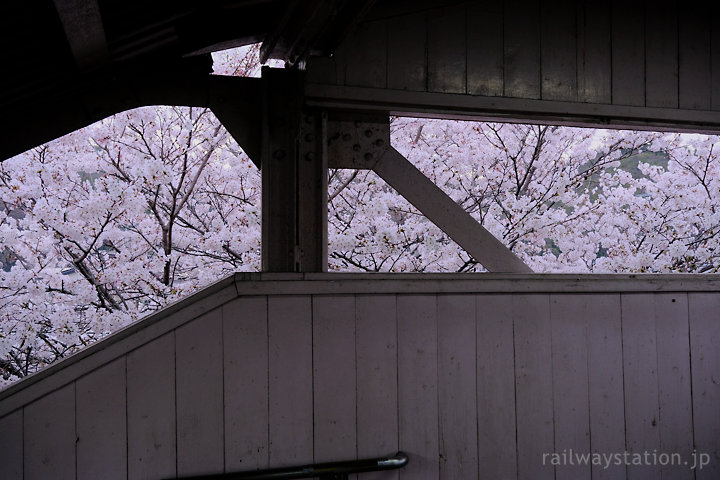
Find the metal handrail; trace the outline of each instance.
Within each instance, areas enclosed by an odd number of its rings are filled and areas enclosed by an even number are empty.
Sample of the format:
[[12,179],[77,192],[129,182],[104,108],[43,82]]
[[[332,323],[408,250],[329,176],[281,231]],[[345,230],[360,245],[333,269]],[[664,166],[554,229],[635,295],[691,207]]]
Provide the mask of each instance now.
[[309,478],[318,477],[322,479],[346,479],[348,474],[397,469],[404,467],[408,462],[408,456],[400,451],[393,456],[381,458],[364,459],[325,463],[251,471],[186,477],[182,480],[271,480]]

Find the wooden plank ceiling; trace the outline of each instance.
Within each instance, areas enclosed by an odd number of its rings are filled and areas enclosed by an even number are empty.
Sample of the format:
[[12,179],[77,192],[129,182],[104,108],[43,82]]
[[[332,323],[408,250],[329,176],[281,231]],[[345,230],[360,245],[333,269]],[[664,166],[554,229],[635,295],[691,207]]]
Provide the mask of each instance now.
[[593,2],[577,0],[507,0],[501,1],[379,2],[331,58],[313,58],[308,67],[311,84],[307,90],[310,104],[336,108],[362,108],[400,114],[451,118],[468,117],[627,128],[718,132],[720,121],[720,29],[699,2],[666,1],[652,4],[635,0],[619,2]]
[[212,67],[207,52],[263,41],[262,58],[276,58],[308,71],[307,105],[432,116],[490,118],[539,122],[717,132],[720,128],[720,30],[708,6],[699,2],[666,1],[652,4],[635,0],[612,2],[530,0],[470,1],[448,0],[212,0],[204,2],[185,0],[12,0],[0,7],[5,23],[0,35],[3,47],[0,78],[0,101],[5,125],[0,150],[0,160],[120,111],[146,104],[200,104],[207,95],[207,79]]

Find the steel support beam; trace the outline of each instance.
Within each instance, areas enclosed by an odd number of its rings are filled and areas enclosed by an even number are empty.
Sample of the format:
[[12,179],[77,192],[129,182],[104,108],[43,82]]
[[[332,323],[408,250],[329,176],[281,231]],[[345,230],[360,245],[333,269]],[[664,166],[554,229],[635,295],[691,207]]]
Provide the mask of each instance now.
[[715,111],[586,103],[431,92],[420,92],[363,87],[341,86],[307,83],[305,90],[306,106],[335,110],[349,110],[361,112],[386,112],[391,115],[432,118],[559,125],[624,129],[630,128],[642,130],[718,134],[720,130],[720,112]]
[[80,71],[100,66],[108,61],[110,56],[99,6],[97,0],[54,0],[57,12],[63,26],[67,40]]
[[4,112],[14,120],[5,126],[3,133],[7,138],[12,138],[13,142],[0,142],[0,161],[103,119],[111,115],[135,108],[154,105],[173,105],[211,108],[257,166],[260,162],[261,108],[261,80],[256,78],[228,77],[209,75],[211,64],[209,57],[192,57],[173,64],[158,66],[158,70],[150,74],[132,70],[121,76],[109,78],[101,77],[85,84],[76,85],[73,91],[47,101]]
[[302,68],[310,55],[331,55],[339,43],[355,24],[372,6],[375,0],[318,0],[312,1],[291,1],[277,24],[275,29],[264,38],[260,53],[260,60],[264,63],[271,58],[283,60],[287,66],[298,66]]
[[464,249],[490,272],[501,273],[531,273],[533,271],[459,205],[440,189],[400,153],[391,146],[373,167],[373,171],[418,209],[424,215]]
[[303,111],[301,89],[302,73],[295,70],[284,70],[263,68],[263,118],[261,167],[262,175],[262,271],[267,272],[323,272],[327,270],[327,183],[326,118],[322,112]]
[[371,169],[489,271],[499,273],[532,273],[531,269],[460,206],[430,180],[390,144],[389,118],[385,115],[354,113],[331,117],[328,128],[329,136],[329,165],[333,168]]

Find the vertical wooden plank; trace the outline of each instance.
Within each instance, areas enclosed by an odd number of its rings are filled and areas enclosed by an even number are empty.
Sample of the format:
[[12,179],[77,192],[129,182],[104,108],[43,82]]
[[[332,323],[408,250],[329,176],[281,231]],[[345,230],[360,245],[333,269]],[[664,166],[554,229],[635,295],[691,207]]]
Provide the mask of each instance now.
[[[622,306],[623,356],[625,408],[626,448],[630,454],[642,454],[655,450],[660,451],[660,443],[658,397],[657,357],[656,336],[652,294],[623,294],[621,298]],[[627,467],[627,480],[660,478],[660,465],[631,465]]]
[[[555,452],[576,452],[582,454],[590,453],[590,447],[587,344],[588,340],[587,314],[590,308],[587,304],[589,300],[587,295],[577,294],[559,294],[551,296],[553,392],[555,435]],[[564,464],[556,467],[556,479],[591,479],[591,466],[587,464]]]
[[[659,451],[671,454],[680,454],[683,461],[691,459],[693,444],[691,384],[687,294],[683,293],[654,294],[654,309],[657,343],[659,414],[659,423],[661,447]],[[685,479],[694,479],[694,473],[685,465],[661,465],[662,478]]]
[[438,396],[440,460],[440,478],[474,479],[478,477],[477,393],[476,388],[477,377],[476,360],[476,324],[475,297],[471,295],[439,295],[437,299],[438,319]]
[[385,21],[381,20],[359,24],[352,38],[345,42],[350,42],[346,51],[345,82],[348,86],[385,88],[387,84],[387,25]]
[[693,6],[683,5],[678,9],[679,37],[679,102],[680,108],[703,110],[709,110],[712,103],[711,77],[712,67],[711,44],[712,35],[711,31],[713,19],[704,5]]
[[398,392],[399,414],[399,448],[409,454],[413,460],[400,472],[400,479],[439,479],[438,411],[437,330],[436,313],[437,305],[435,295],[399,295],[397,299],[398,331]]
[[137,479],[168,478],[176,476],[176,450],[175,369],[175,342],[174,333],[169,333],[127,354],[127,388],[128,478],[132,480]]
[[314,461],[320,463],[354,458],[357,452],[356,433],[356,376],[355,353],[355,296],[314,296],[313,301],[313,356],[314,434]]
[[624,105],[643,106],[645,102],[645,22],[643,2],[630,2],[619,0],[613,0],[612,7],[612,103],[616,105]]
[[466,46],[465,42],[466,34],[465,26],[466,14],[464,6],[448,7],[428,12],[428,91],[444,93],[466,93]]
[[711,22],[711,90],[712,104],[711,106],[714,111],[720,110],[720,25],[716,22]]
[[[356,342],[357,370],[356,375],[357,387],[357,458],[369,458],[387,454],[398,450],[398,377],[396,299],[395,295],[359,295],[356,299]],[[390,480],[398,478],[398,471],[363,473],[362,480]]]
[[510,97],[537,99],[541,98],[541,68],[540,49],[539,0],[524,1],[518,0],[509,0],[504,3],[503,23],[504,27],[504,95]]
[[346,39],[345,41],[341,42],[333,54],[333,58],[335,65],[335,77],[337,85],[346,85],[346,68],[348,61],[348,54],[351,44],[350,40]]
[[646,57],[646,106],[655,107],[678,108],[678,34],[677,13],[675,7],[676,3],[669,0],[658,2],[653,2],[653,7],[646,9],[646,39],[645,43]]
[[338,85],[337,74],[338,65],[335,58],[312,56],[307,60],[306,73],[306,81],[309,83],[313,83],[334,85]]
[[710,480],[720,478],[720,406],[720,348],[720,322],[717,315],[720,310],[720,293],[689,293],[689,317],[692,383],[694,441],[698,460],[702,454],[708,455],[704,459],[709,462],[701,470],[698,466],[696,473],[696,480]]
[[577,27],[576,2],[572,0],[543,0],[541,12],[541,60],[542,82],[542,98],[548,100],[577,101]]
[[20,409],[0,419],[0,468],[5,479],[10,480],[23,480],[23,411]]
[[77,380],[76,384],[77,472],[77,479],[125,479],[127,475],[126,384],[125,358],[121,357]]
[[222,473],[224,468],[223,421],[223,365],[222,320],[221,309],[218,308],[177,329],[175,333],[176,353],[177,429],[177,466],[178,476],[184,476],[217,473]]
[[75,418],[75,384],[71,383],[27,405],[24,410],[24,441],[23,445],[24,475],[24,480],[44,480],[52,478],[54,480],[76,480],[76,452],[75,445],[76,441]]
[[426,54],[427,32],[426,17],[424,13],[412,15],[404,15],[388,20],[388,39],[387,66],[388,70],[387,87],[391,89],[418,91],[425,91],[427,87],[427,58]]
[[555,469],[547,455],[554,453],[553,404],[553,374],[551,345],[552,341],[552,330],[549,299],[549,295],[536,294],[532,295],[513,295],[511,308],[514,321],[515,353],[516,397],[518,480],[555,479]]
[[466,36],[467,54],[467,93],[472,95],[499,96],[503,95],[503,23],[502,4],[497,1],[485,4],[473,4],[467,6]]
[[516,414],[515,404],[515,373],[513,337],[512,295],[478,295],[476,300],[477,336],[477,397],[479,478],[517,478]]
[[578,77],[578,101],[592,103],[611,104],[611,36],[610,5],[606,2],[598,2],[594,0],[585,0],[577,3],[578,23],[577,71]]
[[242,297],[222,306],[224,354],[224,380],[225,470],[229,472],[269,468],[268,459],[268,347],[267,314],[267,297]]
[[310,296],[275,296],[268,298],[269,366],[269,437],[270,443],[269,462],[272,467],[278,467],[309,463],[313,461],[313,405],[312,382],[312,313]]
[[[588,330],[588,372],[590,416],[590,445],[592,454],[608,455],[625,451],[625,420],[623,386],[623,370],[622,333],[620,295],[616,294],[586,295],[586,308],[582,318],[587,318]],[[626,465],[592,465],[592,480],[627,480]]]

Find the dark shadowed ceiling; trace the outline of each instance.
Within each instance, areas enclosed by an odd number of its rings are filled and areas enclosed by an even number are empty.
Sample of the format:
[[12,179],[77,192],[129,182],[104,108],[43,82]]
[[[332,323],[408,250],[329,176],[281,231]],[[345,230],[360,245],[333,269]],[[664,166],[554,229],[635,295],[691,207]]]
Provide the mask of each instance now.
[[3,113],[0,158],[6,158],[118,111],[149,103],[162,102],[170,92],[181,89],[195,78],[204,80],[213,67],[208,52],[264,41],[263,56],[285,60],[290,64],[300,63],[311,53],[329,53],[373,2],[336,0],[141,0],[12,0],[2,4],[3,27],[0,32],[3,47],[0,80],[0,107]]

